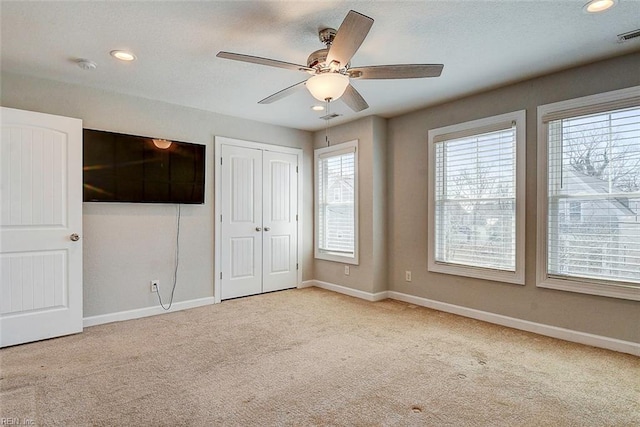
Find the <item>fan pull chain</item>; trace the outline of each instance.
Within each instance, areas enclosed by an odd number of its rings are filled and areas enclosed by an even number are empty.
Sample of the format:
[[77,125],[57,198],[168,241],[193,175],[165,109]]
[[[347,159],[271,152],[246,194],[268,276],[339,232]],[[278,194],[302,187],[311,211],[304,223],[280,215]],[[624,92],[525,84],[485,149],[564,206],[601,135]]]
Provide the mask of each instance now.
[[[327,143],[327,147],[331,146],[330,145],[330,141],[328,135],[329,121],[328,117],[325,121],[325,142]],[[326,116],[329,117],[330,115],[330,99],[328,98],[324,101],[326,102],[326,106],[325,110],[326,112]]]

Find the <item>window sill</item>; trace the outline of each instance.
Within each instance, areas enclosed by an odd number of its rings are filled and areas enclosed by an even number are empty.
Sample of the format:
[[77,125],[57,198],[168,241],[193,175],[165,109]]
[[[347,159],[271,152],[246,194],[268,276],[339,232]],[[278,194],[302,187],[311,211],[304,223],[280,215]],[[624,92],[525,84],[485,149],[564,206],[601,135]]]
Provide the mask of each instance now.
[[316,251],[314,257],[315,259],[328,261],[337,262],[345,264],[355,265],[359,265],[359,261],[357,256],[349,256],[341,255],[330,253],[324,253]]
[[480,279],[503,282],[520,285],[524,285],[525,280],[523,271],[517,271],[515,272],[496,270],[485,268],[439,263],[430,260],[427,271],[447,274]]
[[640,287],[635,286],[621,282],[613,282],[608,284],[568,279],[560,279],[547,277],[543,280],[538,280],[537,287],[580,293],[601,296],[637,301],[640,301]]

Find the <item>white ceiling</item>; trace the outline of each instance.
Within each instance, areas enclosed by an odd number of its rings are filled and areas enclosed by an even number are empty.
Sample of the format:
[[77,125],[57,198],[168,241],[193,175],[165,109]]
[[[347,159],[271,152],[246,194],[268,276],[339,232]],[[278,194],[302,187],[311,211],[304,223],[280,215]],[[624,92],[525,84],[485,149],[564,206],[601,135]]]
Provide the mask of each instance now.
[[[257,101],[308,77],[304,73],[216,58],[216,52],[223,50],[275,59],[305,65],[308,54],[323,47],[317,36],[318,29],[326,27],[338,28],[347,12],[352,9],[373,18],[375,22],[366,40],[351,61],[352,66],[380,65],[402,63],[444,63],[445,67],[440,78],[401,80],[357,80],[352,83],[371,106],[357,115],[339,100],[331,104],[331,111],[344,115],[332,121],[332,125],[373,114],[388,117],[490,88],[604,58],[640,50],[640,38],[620,44],[615,35],[640,28],[640,0],[619,0],[616,8],[597,15],[584,14],[582,7],[586,0],[528,1],[264,1],[164,1],[15,2],[1,0],[1,70],[98,88],[304,130],[321,130],[326,124],[310,107],[317,103],[306,90],[269,105],[258,105]],[[120,63],[108,54],[112,49],[129,49],[139,58],[131,63]],[[73,61],[84,57],[97,63],[96,71],[84,71]]]

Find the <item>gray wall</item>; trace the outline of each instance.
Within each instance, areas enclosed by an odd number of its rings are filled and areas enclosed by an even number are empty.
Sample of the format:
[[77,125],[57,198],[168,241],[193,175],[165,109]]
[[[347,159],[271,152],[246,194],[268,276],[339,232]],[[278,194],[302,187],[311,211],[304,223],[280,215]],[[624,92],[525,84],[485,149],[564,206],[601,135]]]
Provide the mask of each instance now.
[[[534,79],[386,120],[378,117],[369,117],[328,129],[333,144],[358,139],[360,143],[360,265],[351,267],[351,276],[345,276],[343,264],[312,259],[313,194],[312,179],[312,149],[324,146],[324,131],[313,134],[215,114],[154,101],[39,79],[8,74],[2,74],[2,105],[10,107],[82,118],[85,127],[189,141],[207,144],[207,185],[205,206],[183,206],[181,265],[176,301],[213,296],[213,135],[304,148],[304,237],[303,278],[321,280],[372,293],[388,289],[435,300],[541,323],[640,343],[640,303],[636,302],[539,288],[535,287],[536,207],[536,109],[537,105],[618,89],[640,84],[640,52]],[[521,286],[427,272],[427,130],[512,111],[527,109],[527,169],[526,286]],[[149,279],[159,279],[166,292],[173,271],[166,261],[174,258],[175,207],[170,205],[100,204],[84,204],[84,273],[85,317],[157,305],[156,299],[148,290]],[[404,282],[404,270],[412,270],[413,282]]]
[[[640,54],[636,53],[549,75],[393,118],[388,121],[388,157],[387,161],[389,261],[389,289],[434,300],[550,325],[640,343],[640,303],[631,301],[540,288],[536,288],[536,208],[537,189],[536,148],[537,142],[536,109],[539,105],[633,86],[640,85]],[[431,129],[522,109],[527,110],[526,231],[526,285],[522,286],[427,272],[427,167],[428,163],[427,132]],[[412,270],[413,280],[410,284],[404,280],[405,270]]]
[[[315,279],[371,293],[387,290],[386,230],[386,121],[378,117],[371,116],[327,130],[332,146],[358,139],[358,165],[359,253],[359,265],[351,265],[349,277],[344,274],[344,264],[322,260],[315,260]],[[314,148],[326,147],[325,131],[319,131],[314,135]]]
[[[300,148],[304,149],[304,196],[302,216],[304,222],[303,279],[308,280],[313,277],[312,232],[312,155],[312,137],[311,133],[231,117],[150,100],[63,83],[3,73],[1,84],[2,106],[73,117],[83,119],[83,127],[199,143],[207,145],[205,205],[183,205],[180,241],[180,267],[174,301],[183,301],[213,296],[214,235],[213,218],[214,185],[213,181],[214,135]],[[131,204],[83,203],[84,279],[84,317],[154,306],[158,304],[156,295],[149,292],[149,280],[158,279],[164,300],[168,300],[172,282],[176,224],[176,206],[167,204]]]

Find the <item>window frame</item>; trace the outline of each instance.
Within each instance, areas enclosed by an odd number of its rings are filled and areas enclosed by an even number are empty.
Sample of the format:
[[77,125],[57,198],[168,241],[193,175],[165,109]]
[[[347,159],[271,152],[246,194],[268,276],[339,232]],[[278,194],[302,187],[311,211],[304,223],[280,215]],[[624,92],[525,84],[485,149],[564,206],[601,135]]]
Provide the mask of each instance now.
[[[525,219],[526,149],[526,110],[519,110],[503,114],[429,130],[428,135],[428,163],[429,167],[428,180],[428,233],[427,237],[428,271],[433,272],[524,285],[525,281]],[[435,206],[436,188],[436,158],[435,154],[436,146],[434,139],[440,139],[449,134],[463,134],[467,136],[478,135],[493,130],[505,129],[515,124],[516,151],[515,168],[515,230],[515,271],[510,271],[445,263],[436,261],[436,233]]]
[[[640,286],[633,283],[613,280],[601,280],[578,277],[564,278],[552,277],[548,271],[548,227],[549,223],[548,212],[548,164],[548,125],[549,121],[614,110],[630,102],[640,106],[640,86],[628,88],[537,106],[537,150],[538,154],[537,163],[538,176],[537,183],[538,202],[537,219],[537,238],[536,283],[538,287],[601,296],[640,301]],[[550,115],[556,118],[549,119]]]
[[[314,150],[314,258],[317,259],[355,265],[359,265],[359,173],[358,140],[354,140],[345,142]],[[319,243],[320,225],[320,197],[319,184],[320,180],[318,163],[321,158],[326,158],[328,153],[336,156],[348,153],[346,152],[354,152],[354,252],[353,256],[333,252],[323,251],[320,247]]]

